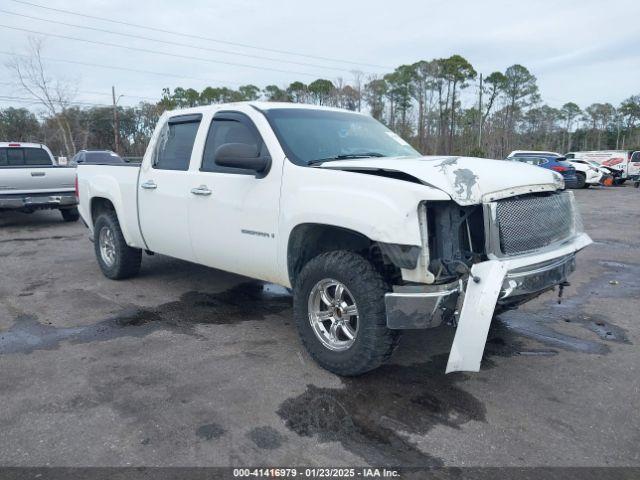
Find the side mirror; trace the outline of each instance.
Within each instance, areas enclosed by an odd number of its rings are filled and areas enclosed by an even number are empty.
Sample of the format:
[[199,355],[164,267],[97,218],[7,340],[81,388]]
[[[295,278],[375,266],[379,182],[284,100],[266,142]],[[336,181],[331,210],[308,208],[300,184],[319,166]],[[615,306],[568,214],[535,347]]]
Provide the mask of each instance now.
[[255,146],[242,143],[228,143],[222,145],[216,149],[214,156],[215,163],[220,166],[234,168],[252,170],[258,173],[263,173],[268,170],[271,161],[269,157],[261,157]]

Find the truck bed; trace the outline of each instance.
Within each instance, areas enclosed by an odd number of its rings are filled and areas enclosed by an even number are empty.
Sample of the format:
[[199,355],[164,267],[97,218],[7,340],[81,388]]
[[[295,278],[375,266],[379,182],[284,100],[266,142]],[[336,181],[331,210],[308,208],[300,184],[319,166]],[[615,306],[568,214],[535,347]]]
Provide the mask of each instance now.
[[78,165],[77,170],[79,193],[79,209],[82,217],[93,234],[92,202],[107,202],[111,204],[117,213],[121,228],[125,237],[131,246],[139,248],[146,248],[139,226],[138,217],[138,179],[140,171],[140,164],[126,164],[84,164]]

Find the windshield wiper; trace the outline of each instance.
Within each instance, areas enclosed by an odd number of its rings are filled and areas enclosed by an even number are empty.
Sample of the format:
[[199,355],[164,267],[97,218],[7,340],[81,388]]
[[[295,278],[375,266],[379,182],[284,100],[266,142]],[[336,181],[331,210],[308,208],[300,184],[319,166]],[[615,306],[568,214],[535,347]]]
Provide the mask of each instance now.
[[377,152],[361,152],[363,153],[347,154],[343,154],[332,157],[325,158],[312,160],[307,163],[309,165],[313,165],[320,164],[326,162],[346,159],[350,159],[369,158],[374,157],[378,158],[381,157],[385,157],[385,155],[381,153]]

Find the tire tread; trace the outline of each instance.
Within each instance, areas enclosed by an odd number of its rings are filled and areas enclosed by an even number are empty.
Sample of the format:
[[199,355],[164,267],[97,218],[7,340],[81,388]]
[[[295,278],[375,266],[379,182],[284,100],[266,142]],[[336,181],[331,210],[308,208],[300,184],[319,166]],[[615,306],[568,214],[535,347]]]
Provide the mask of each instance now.
[[[113,211],[107,211],[99,215],[95,222],[94,237],[94,241],[95,253],[100,267],[104,275],[111,279],[116,280],[130,278],[138,274],[141,266],[142,250],[128,246],[124,237],[118,221],[117,214]],[[113,231],[116,244],[117,260],[111,268],[108,267],[102,262],[98,238],[99,236],[99,227],[102,222],[106,222]]]
[[[310,260],[299,274],[294,291],[294,315],[301,341],[314,360],[327,370],[342,376],[352,376],[359,375],[376,368],[388,360],[396,347],[399,339],[399,332],[387,328],[384,294],[389,291],[389,286],[370,262],[354,252],[339,250],[324,253]],[[308,325],[307,301],[309,292],[303,289],[311,276],[317,276],[319,271],[344,271],[351,272],[351,287],[348,283],[346,287],[353,291],[354,282],[359,290],[358,308],[362,313],[363,305],[367,313],[367,321],[363,323],[361,314],[358,338],[361,343],[359,347],[361,354],[356,358],[336,359],[327,354],[328,350],[320,344]]]

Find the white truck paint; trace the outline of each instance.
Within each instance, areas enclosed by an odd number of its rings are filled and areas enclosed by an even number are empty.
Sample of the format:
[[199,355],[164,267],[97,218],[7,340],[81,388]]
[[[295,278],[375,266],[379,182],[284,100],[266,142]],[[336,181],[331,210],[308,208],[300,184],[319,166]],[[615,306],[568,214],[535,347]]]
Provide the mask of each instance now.
[[[165,113],[160,119],[140,167],[129,165],[79,165],[78,176],[81,215],[94,237],[98,262],[106,276],[117,279],[135,275],[140,265],[140,251],[147,250],[293,288],[295,316],[303,343],[320,365],[343,376],[359,374],[378,366],[390,354],[398,329],[435,327],[446,322],[460,325],[447,371],[464,370],[477,371],[494,309],[519,304],[563,282],[574,269],[574,254],[592,241],[582,230],[573,198],[553,172],[523,164],[464,157],[422,157],[402,139],[364,114],[307,105],[252,102],[201,107]],[[545,230],[531,228],[538,220],[548,222]],[[479,283],[468,281],[470,271]]]
[[0,142],[0,210],[17,210],[29,213],[39,209],[59,209],[65,221],[76,221],[79,217],[76,206],[78,201],[75,192],[75,169],[55,165],[54,159],[49,149],[41,144],[18,142]]

